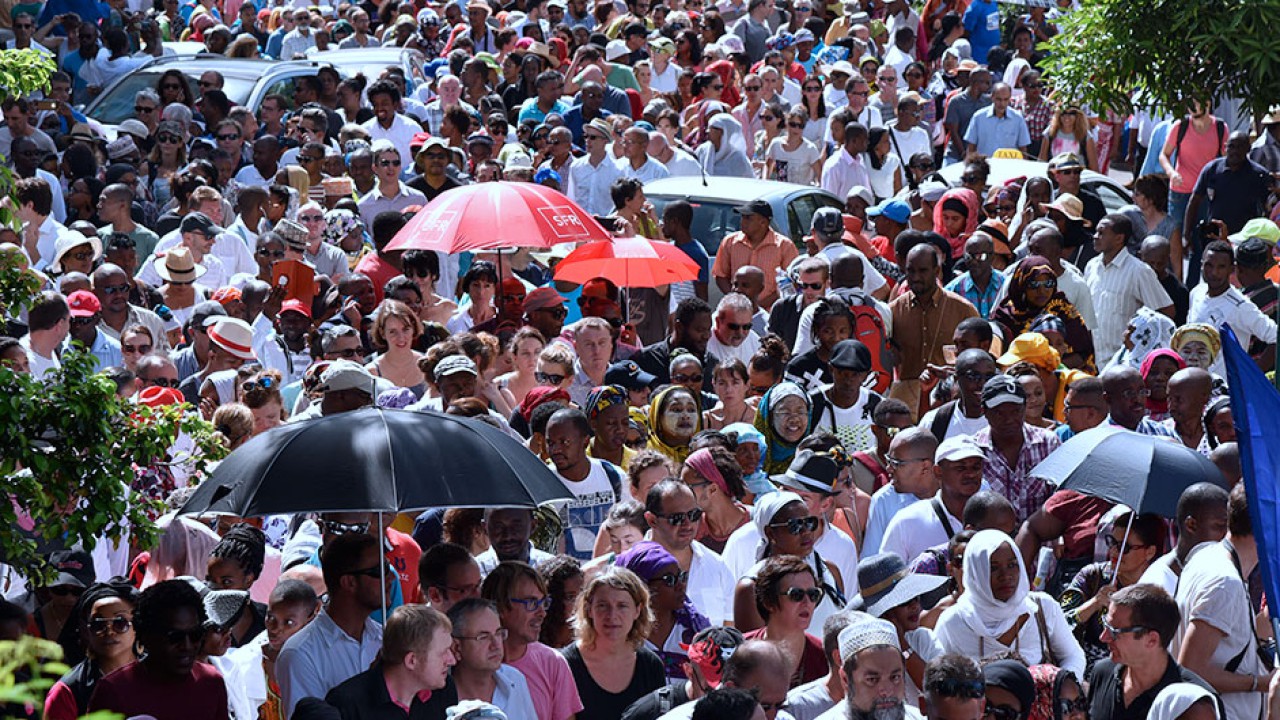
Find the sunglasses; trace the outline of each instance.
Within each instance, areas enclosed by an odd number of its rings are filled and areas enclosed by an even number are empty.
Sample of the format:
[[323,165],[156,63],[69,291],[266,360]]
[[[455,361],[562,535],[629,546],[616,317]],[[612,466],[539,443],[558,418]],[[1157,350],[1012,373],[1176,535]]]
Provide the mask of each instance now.
[[850,95],[862,97],[869,97],[870,93],[869,91],[853,91],[851,90],[846,93]]
[[986,262],[991,257],[992,253],[986,252],[982,252],[978,253],[974,253],[970,254],[966,253],[966,258],[978,262]]
[[552,597],[545,597],[541,598],[510,598],[509,602],[520,605],[525,610],[529,612],[535,612],[540,609],[544,610],[549,610],[552,603]]
[[752,85],[750,86],[744,86],[744,90],[749,91],[760,91],[763,87],[760,85]]
[[805,123],[796,123],[788,122],[787,127],[794,129],[799,129],[803,130],[805,127]]
[[672,383],[679,384],[691,384],[702,383],[704,379],[703,374],[691,375],[682,375],[672,375],[671,378]]
[[824,591],[820,588],[806,588],[792,587],[781,593],[781,596],[798,603],[806,599],[815,604],[819,603],[824,595]]
[[1057,281],[1053,279],[1048,279],[1046,280],[1040,280],[1032,281],[1027,284],[1028,289],[1055,289],[1057,286]]
[[1082,168],[1063,168],[1055,170],[1055,173],[1059,174],[1074,175],[1078,175],[1082,174]]
[[157,109],[155,107],[136,105],[134,107],[135,112],[139,114],[145,114],[153,112]]
[[752,328],[752,323],[744,323],[742,324],[726,322],[725,324],[731,331],[742,332],[750,331]]
[[821,92],[823,87],[817,86],[811,87],[804,88],[804,92]]
[[545,312],[550,313],[553,317],[562,319],[567,316],[567,309],[562,306],[558,306],[550,308],[541,308],[533,312]]
[[1147,627],[1139,625],[1135,625],[1123,628],[1118,628],[1110,624],[1104,617],[1100,619],[1103,629],[1114,637],[1118,637],[1125,634],[1132,634],[1136,635],[1150,631],[1151,629]]
[[257,250],[257,254],[265,257],[279,259],[283,258],[286,253],[282,250],[277,250],[275,251],[264,248]]
[[[301,163],[308,163],[321,161],[323,158],[319,156],[308,156],[298,155],[297,158]],[[228,141],[238,139],[239,136],[219,136],[219,139]]]
[[1064,717],[1069,714],[1074,713],[1084,713],[1088,711],[1089,707],[1089,701],[1083,696],[1073,700],[1061,699],[1057,700],[1057,706],[1060,717]]
[[156,136],[159,143],[181,143],[181,138],[175,135],[166,133],[163,133]]
[[97,320],[93,315],[88,317],[74,317],[70,319],[70,325],[73,327],[85,327],[97,324]]
[[667,573],[650,579],[650,582],[660,582],[668,587],[673,588],[678,585],[687,583],[689,576],[689,572],[685,571],[671,573]]
[[246,393],[253,392],[259,389],[268,390],[273,388],[274,382],[271,377],[262,377],[257,379],[244,382],[241,386],[242,393]]
[[393,578],[397,578],[398,575],[393,567],[388,563],[384,563],[367,568],[347,572],[346,575],[362,576],[377,579],[382,577]]
[[349,348],[341,350],[337,350],[327,353],[329,355],[333,355],[342,358],[352,358],[361,357],[362,355],[358,348]]
[[335,521],[321,520],[318,523],[324,532],[334,535],[357,534],[364,534],[368,532],[369,527],[369,523],[344,523]]
[[179,90],[183,88],[180,84],[172,83],[166,83],[161,85],[161,89],[168,90]]
[[[226,134],[220,134],[216,136],[217,140],[225,142],[228,142],[240,139],[241,135],[237,133],[228,133]],[[307,159],[306,161],[320,159],[312,157]]]
[[382,160],[377,163],[381,167],[400,167],[402,163],[400,159],[392,159],[388,160]]
[[774,522],[769,524],[769,527],[784,528],[790,535],[797,536],[807,532],[814,532],[818,529],[820,522],[819,518],[815,516],[809,516],[807,517],[790,519],[783,522]]
[[298,220],[305,223],[310,222],[320,222],[324,221],[324,216],[317,214],[308,214],[299,216]]
[[695,507],[685,512],[675,513],[663,516],[659,516],[672,526],[677,527],[682,525],[687,521],[690,523],[697,523],[705,513],[701,509]]
[[551,386],[555,386],[559,385],[565,380],[566,376],[563,374],[556,374],[540,372],[535,372],[535,379],[541,384]]
[[[1102,538],[1105,547],[1109,550],[1113,548],[1120,548],[1122,541],[1111,535],[1107,535]],[[1131,550],[1149,547],[1149,545],[1130,541],[1130,542],[1125,545],[1126,549]]]
[[130,353],[147,354],[151,352],[154,346],[150,345],[139,345],[135,346],[126,344],[122,344],[121,348],[124,353]]
[[72,596],[78,597],[83,594],[85,589],[81,587],[68,586],[64,585],[49,588],[49,592],[53,595],[61,597]]
[[176,389],[180,387],[180,381],[174,377],[173,379],[167,378],[145,379],[139,379],[146,386],[155,386],[172,388]]
[[200,88],[212,88],[216,87],[216,83],[201,80],[197,83]]
[[122,634],[128,631],[132,626],[132,620],[123,616],[117,616],[111,619],[103,618],[94,618],[88,622],[88,627],[91,632],[96,635],[104,635],[109,630],[116,634]]
[[807,289],[815,291],[819,291],[825,288],[825,284],[820,282],[815,283],[811,283],[797,282],[796,284],[799,288],[803,289]]
[[186,630],[173,629],[168,631],[163,634],[165,641],[169,644],[175,646],[181,645],[187,642],[197,645],[202,641],[206,634],[206,628],[202,626]]
[[962,183],[969,184],[975,184],[979,183],[984,182],[985,179],[980,176],[972,174],[964,174],[961,178]]

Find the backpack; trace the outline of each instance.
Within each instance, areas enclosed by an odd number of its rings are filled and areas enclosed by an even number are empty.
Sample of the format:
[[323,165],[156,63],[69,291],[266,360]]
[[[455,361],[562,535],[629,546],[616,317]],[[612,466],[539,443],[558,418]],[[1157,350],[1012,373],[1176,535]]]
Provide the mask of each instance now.
[[845,290],[837,290],[835,294],[848,304],[853,315],[853,330],[851,338],[863,343],[871,351],[874,382],[869,381],[866,386],[882,394],[887,391],[892,381],[893,370],[897,363],[897,356],[891,345],[882,318],[876,309],[860,290]]
[[[1222,149],[1224,138],[1226,131],[1226,123],[1219,119],[1215,118],[1214,121],[1217,134],[1217,144],[1215,154],[1215,159],[1222,156]],[[1185,118],[1178,123],[1179,127],[1176,135],[1175,146],[1175,151],[1180,158],[1180,151],[1181,145],[1188,131],[1190,124],[1189,118]]]

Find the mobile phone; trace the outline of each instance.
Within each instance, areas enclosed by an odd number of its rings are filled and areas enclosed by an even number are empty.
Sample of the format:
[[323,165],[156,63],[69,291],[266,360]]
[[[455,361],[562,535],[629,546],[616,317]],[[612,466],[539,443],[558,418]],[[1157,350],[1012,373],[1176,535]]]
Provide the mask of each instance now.
[[956,361],[956,353],[957,347],[953,344],[943,345],[942,351],[943,349],[944,360],[947,365],[954,365]]
[[36,110],[41,110],[50,111],[57,110],[59,104],[54,100],[36,100],[35,104]]

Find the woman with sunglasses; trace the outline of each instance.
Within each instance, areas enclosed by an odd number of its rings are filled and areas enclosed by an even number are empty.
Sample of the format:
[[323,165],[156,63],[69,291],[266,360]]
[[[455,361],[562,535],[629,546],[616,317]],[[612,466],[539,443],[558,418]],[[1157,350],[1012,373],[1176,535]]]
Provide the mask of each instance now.
[[1014,540],[1000,530],[989,529],[977,532],[967,546],[964,557],[964,590],[955,605],[942,612],[935,633],[945,650],[966,655],[979,661],[1010,651],[1017,652],[1030,665],[1055,659],[1059,666],[1081,676],[1085,669],[1085,655],[1075,638],[1060,606],[1053,598],[1043,593],[1030,591],[1025,564]]
[[752,150],[753,168],[758,176],[767,177],[765,173],[766,169],[765,154],[775,139],[781,138],[785,133],[786,107],[777,102],[763,103],[760,112],[760,127],[749,140]]
[[756,570],[752,581],[753,599],[756,611],[764,622],[763,626],[743,633],[747,640],[759,639],[777,645],[790,662],[789,687],[794,687],[823,677],[828,669],[820,639],[808,631],[814,624],[817,606],[827,600],[823,589],[818,586],[812,567],[799,557],[792,555],[779,555],[766,559]]
[[157,207],[165,207],[175,195],[171,187],[171,181],[187,163],[186,130],[179,121],[165,120],[158,124],[155,137],[156,142],[148,157],[146,186]]
[[689,573],[682,570],[676,558],[655,541],[642,541],[618,556],[615,565],[633,572],[648,585],[649,597],[649,609],[653,616],[653,622],[643,647],[657,654],[663,663],[668,684],[675,684],[688,679],[682,666],[689,661],[687,651],[683,648],[691,644],[696,633],[710,626],[710,622],[686,595]]
[[1067,299],[1058,286],[1057,277],[1046,258],[1033,254],[1020,261],[1009,278],[1007,297],[992,311],[991,320],[1002,327],[1006,343],[1021,335],[1030,332],[1042,314],[1052,314],[1061,321],[1068,352],[1060,353],[1063,365],[1091,373],[1096,372],[1092,336],[1075,306]]
[[87,713],[90,698],[99,680],[106,675],[136,660],[133,612],[138,592],[123,578],[118,577],[104,583],[96,583],[87,588],[76,604],[67,640],[64,644],[64,661],[75,666],[54,685],[46,697],[43,717],[52,720],[73,720]]
[[1074,674],[1050,664],[1041,664],[1030,667],[1030,672],[1035,683],[1036,694],[1028,720],[1088,720],[1089,703],[1079,682]]
[[1067,621],[1084,651],[1089,669],[1099,659],[1108,657],[1110,653],[1108,645],[1102,641],[1103,623],[1112,594],[1120,589],[1137,583],[1153,561],[1164,553],[1163,541],[1167,534],[1165,523],[1159,516],[1149,513],[1136,516],[1128,512],[1115,519],[1109,532],[1101,536],[1107,549],[1106,561],[1088,564],[1078,572],[1063,591],[1060,600]]
[[663,661],[645,645],[655,621],[649,607],[648,585],[631,570],[615,566],[606,569],[587,584],[577,601],[577,640],[561,650],[572,672],[583,706],[576,716],[580,720],[616,720],[632,702],[667,683]]
[[283,385],[281,373],[273,368],[257,372],[239,386],[240,401],[252,410],[254,421],[253,435],[255,436],[283,424],[287,416],[281,391]]
[[1090,130],[1089,122],[1078,106],[1062,105],[1055,109],[1048,126],[1044,133],[1039,157],[1050,158],[1065,153],[1072,153],[1083,159],[1087,168],[1094,169],[1098,168],[1098,147]]
[[[818,124],[811,112],[800,106],[795,106],[781,118],[785,125],[785,134],[772,140],[763,154],[766,159],[764,178],[804,185],[813,185],[821,175],[822,157],[818,146],[806,136],[807,129]],[[807,79],[806,88],[817,81]],[[810,100],[808,95],[813,95],[806,90],[806,103]],[[822,103],[820,91],[817,103]]]

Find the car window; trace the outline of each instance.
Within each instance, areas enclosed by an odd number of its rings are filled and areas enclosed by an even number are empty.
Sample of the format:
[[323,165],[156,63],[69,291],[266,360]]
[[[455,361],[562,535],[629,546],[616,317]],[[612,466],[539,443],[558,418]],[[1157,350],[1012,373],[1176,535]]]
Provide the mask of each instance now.
[[[88,116],[106,125],[117,125],[135,116],[133,108],[137,92],[146,88],[155,89],[163,71],[131,74],[109,89],[88,112]],[[226,77],[223,89],[232,105],[241,105],[247,102],[256,81],[256,78]],[[204,69],[194,69],[182,68],[183,72],[188,76],[192,89],[198,92],[198,78]]]
[[1131,200],[1123,194],[1116,187],[1104,182],[1098,181],[1091,184],[1091,188],[1099,195],[1108,213],[1117,211],[1123,206],[1131,204]]
[[812,216],[820,209],[824,207],[833,207],[840,208],[839,201],[827,195],[814,192],[795,196],[789,202],[787,210],[788,222],[788,227],[782,228],[783,232],[791,237],[793,241],[800,242],[803,237],[808,234],[812,225]]
[[[729,204],[710,201],[698,201],[689,199],[694,211],[691,234],[705,249],[709,256],[714,255],[724,236],[740,229],[740,218],[733,210],[736,204]],[[681,198],[649,195],[649,199],[654,205],[659,218],[667,204]]]
[[286,107],[290,110],[294,109],[296,105],[294,95],[296,86],[295,77],[291,77],[278,80],[270,85],[262,95],[263,98],[274,93],[280,95],[287,100]]

